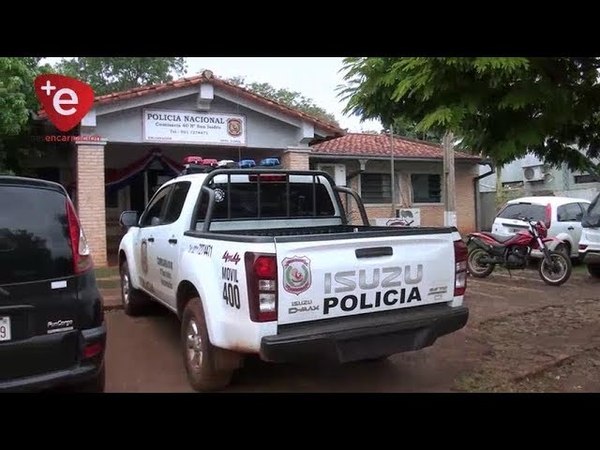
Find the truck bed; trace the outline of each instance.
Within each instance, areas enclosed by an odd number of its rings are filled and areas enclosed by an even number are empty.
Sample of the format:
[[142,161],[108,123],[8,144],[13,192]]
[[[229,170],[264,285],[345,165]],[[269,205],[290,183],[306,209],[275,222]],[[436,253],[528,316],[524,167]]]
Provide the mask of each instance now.
[[411,235],[441,234],[450,233],[457,230],[453,227],[396,227],[353,225],[335,225],[331,226],[299,227],[274,228],[243,230],[224,230],[204,232],[191,230],[185,233],[186,236],[223,240],[231,240],[237,242],[272,242],[276,237],[278,242],[285,242],[298,240],[298,238],[309,241],[327,239],[348,239],[356,237],[404,236]]

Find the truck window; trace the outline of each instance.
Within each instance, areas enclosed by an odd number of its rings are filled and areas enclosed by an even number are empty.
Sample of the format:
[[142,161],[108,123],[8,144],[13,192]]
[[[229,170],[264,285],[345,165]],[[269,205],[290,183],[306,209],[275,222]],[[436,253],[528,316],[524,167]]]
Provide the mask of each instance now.
[[165,187],[158,191],[158,192],[150,202],[144,213],[140,223],[142,227],[150,226],[154,226],[162,224],[162,214],[166,205],[166,201],[169,194],[172,188],[172,185]]
[[[235,183],[230,184],[229,199],[227,184],[216,184],[212,187],[216,191],[215,206],[212,219],[228,219],[228,201],[230,205],[230,219],[258,218],[288,218],[286,198],[286,184],[277,182],[269,183],[261,183],[260,196],[260,216],[258,208],[258,184],[251,182]],[[313,217],[313,183],[290,183],[290,198],[289,217]],[[335,209],[330,194],[324,184],[315,184],[316,217],[335,217]],[[197,219],[201,220],[205,217],[208,201],[204,194]]]
[[169,224],[174,222],[178,220],[185,202],[187,194],[191,185],[191,182],[180,182],[175,184],[174,184],[165,216],[161,224]]

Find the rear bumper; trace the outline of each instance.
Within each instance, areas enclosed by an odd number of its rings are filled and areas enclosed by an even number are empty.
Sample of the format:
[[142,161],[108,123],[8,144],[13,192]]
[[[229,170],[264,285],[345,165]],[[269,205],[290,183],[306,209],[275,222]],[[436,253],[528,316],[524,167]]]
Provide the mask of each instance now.
[[[102,344],[102,352],[86,360],[79,358],[73,366],[66,369],[55,370],[28,376],[4,380],[0,380],[0,392],[23,391],[37,391],[59,386],[82,383],[93,380],[104,364],[104,354],[106,338],[106,327],[104,323],[101,327],[79,331],[79,338],[80,356],[86,345],[98,342]],[[0,347],[0,360],[5,359],[3,353],[17,358],[19,353],[35,347],[43,347],[50,340],[55,339],[57,335],[45,335],[10,343],[10,348],[4,343],[4,348]]]
[[451,307],[444,304],[412,308],[373,314],[367,314],[346,318],[280,327],[277,335],[264,337],[261,342],[260,354],[262,359],[274,362],[290,362],[311,361],[346,362],[376,358],[406,351],[418,350],[433,344],[438,337],[455,331],[465,326],[469,313],[467,306]]

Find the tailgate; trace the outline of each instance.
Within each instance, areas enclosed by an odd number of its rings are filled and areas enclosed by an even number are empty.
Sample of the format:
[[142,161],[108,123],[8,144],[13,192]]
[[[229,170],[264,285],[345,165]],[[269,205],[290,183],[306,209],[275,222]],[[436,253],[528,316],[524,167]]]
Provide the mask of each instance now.
[[400,235],[338,239],[330,239],[295,242],[276,242],[278,270],[278,324],[287,324],[348,316],[453,301],[454,283],[454,246],[452,233],[446,232],[440,234]]

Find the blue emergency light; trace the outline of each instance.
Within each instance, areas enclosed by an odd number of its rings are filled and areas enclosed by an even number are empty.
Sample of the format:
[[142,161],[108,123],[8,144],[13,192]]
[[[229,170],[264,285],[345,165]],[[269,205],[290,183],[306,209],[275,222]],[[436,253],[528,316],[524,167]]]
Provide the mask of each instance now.
[[254,160],[250,159],[244,159],[246,160],[241,160],[238,165],[239,165],[240,168],[251,168],[256,166],[256,162]]

